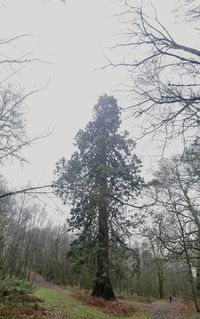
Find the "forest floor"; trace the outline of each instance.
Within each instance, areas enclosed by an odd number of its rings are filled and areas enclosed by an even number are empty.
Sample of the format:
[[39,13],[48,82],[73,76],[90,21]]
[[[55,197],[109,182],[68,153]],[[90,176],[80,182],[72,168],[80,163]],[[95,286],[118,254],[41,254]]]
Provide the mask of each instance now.
[[[196,315],[192,303],[187,303],[179,298],[174,298],[170,304],[169,300],[165,299],[153,302],[140,302],[133,300],[123,300],[123,303],[127,303],[131,305],[135,310],[137,314],[131,315],[131,318],[139,318],[144,319],[148,318],[157,319],[187,319],[200,318],[200,316]],[[36,274],[35,277],[34,282],[40,289],[38,295],[45,299],[47,292],[46,293],[41,289],[45,289],[62,292],[61,296],[62,295],[68,295],[67,298],[71,298],[69,289],[65,289],[53,284],[48,282],[40,275]],[[77,299],[83,304],[91,306],[87,299],[85,300],[80,298],[80,294],[74,293],[76,294],[72,294],[73,298]],[[88,317],[77,315],[76,319],[87,318],[100,318],[99,314],[95,317],[88,316]],[[51,302],[48,300],[51,299],[48,294],[47,302],[49,301],[51,305]],[[105,318],[111,318],[107,314]],[[119,317],[122,318],[122,316]]]
[[174,299],[172,303],[167,300],[149,302],[133,300],[123,300],[119,299],[119,302],[107,302],[98,298],[95,299],[91,297],[86,293],[76,290],[63,288],[47,281],[41,276],[37,274],[32,274],[31,278],[37,288],[37,289],[30,304],[14,306],[10,309],[4,311],[0,311],[0,319],[48,319],[46,318],[64,319],[145,319],[199,319],[200,317],[196,316],[192,303],[187,302],[187,303],[180,299]]

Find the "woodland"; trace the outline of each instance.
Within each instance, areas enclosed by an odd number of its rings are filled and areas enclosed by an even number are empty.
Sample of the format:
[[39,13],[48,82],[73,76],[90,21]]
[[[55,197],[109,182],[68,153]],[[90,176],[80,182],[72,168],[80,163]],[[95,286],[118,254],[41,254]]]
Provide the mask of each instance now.
[[[42,297],[49,307],[53,307],[53,293],[60,292],[60,299],[75,298],[84,303],[82,293],[87,295],[85,303],[91,307],[100,299],[102,303],[128,305],[142,301],[142,306],[157,303],[162,307],[152,313],[146,312],[125,315],[137,319],[179,319],[199,318],[194,315],[200,312],[200,137],[199,133],[200,115],[200,81],[199,77],[200,65],[200,49],[177,41],[157,16],[156,9],[153,17],[147,14],[142,3],[129,0],[120,2],[122,9],[117,17],[124,28],[119,41],[111,50],[120,52],[122,57],[118,61],[109,57],[102,68],[124,68],[131,77],[131,82],[125,90],[132,98],[131,106],[122,107],[114,95],[101,95],[92,109],[91,119],[83,129],[78,130],[74,138],[74,150],[70,159],[61,157],[55,164],[54,177],[51,184],[10,189],[4,176],[0,176],[0,318],[20,318],[14,313],[6,315],[5,309],[10,302],[24,304],[25,297],[33,294],[32,282],[37,286],[37,278],[42,278],[51,292],[39,290],[33,300],[36,311]],[[0,81],[0,166],[11,160],[24,162],[21,151],[46,136],[29,138],[26,129],[26,120],[23,114],[24,103],[27,98],[32,98],[34,91],[24,94],[9,85],[9,78]],[[127,130],[122,129],[124,112],[142,125],[141,140],[149,136],[155,141],[161,141],[161,154],[157,167],[150,179],[144,176],[142,160],[137,155],[137,142]],[[176,2],[176,9],[183,24],[199,35],[200,0],[181,0]],[[48,207],[40,201],[41,194],[56,197],[70,211],[64,223],[56,225],[48,218]],[[35,59],[24,56],[13,58],[6,58],[0,55],[0,66],[21,64],[27,67]],[[19,44],[24,36],[19,35],[14,38],[0,40],[0,53],[9,45]],[[70,313],[66,306],[64,318],[101,318],[99,314],[92,314]],[[182,144],[182,150],[168,157],[167,153],[168,146]],[[176,301],[181,313],[171,314],[165,306],[169,307]],[[46,312],[33,318],[55,318],[59,315]],[[68,297],[62,294],[75,289],[74,297]],[[125,59],[124,54],[128,47],[129,53]],[[187,312],[186,303],[191,313]],[[23,318],[30,318],[27,313]]]

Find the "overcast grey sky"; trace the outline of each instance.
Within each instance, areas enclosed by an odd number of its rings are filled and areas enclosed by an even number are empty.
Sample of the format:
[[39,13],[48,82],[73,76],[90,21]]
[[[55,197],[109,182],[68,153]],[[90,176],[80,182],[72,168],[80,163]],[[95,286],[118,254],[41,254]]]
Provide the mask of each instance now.
[[[22,34],[28,34],[33,35],[18,42],[15,47],[10,48],[10,54],[19,54],[33,50],[32,56],[44,59],[48,63],[34,63],[27,65],[26,69],[21,70],[14,80],[19,82],[28,90],[40,89],[48,83],[45,89],[32,96],[26,101],[27,133],[33,137],[39,135],[46,130],[52,131],[51,135],[44,139],[37,141],[30,147],[24,150],[23,154],[30,163],[22,167],[17,163],[5,166],[2,170],[5,177],[13,187],[20,187],[29,182],[34,185],[45,184],[51,182],[56,161],[62,156],[69,158],[73,150],[73,139],[79,128],[83,128],[92,117],[92,109],[99,96],[105,93],[115,95],[119,100],[120,107],[127,103],[124,97],[115,91],[128,75],[125,70],[111,69],[99,70],[106,63],[105,56],[110,54],[108,48],[117,42],[117,33],[121,28],[115,14],[120,12],[121,6],[120,1],[104,0],[66,0],[66,6],[59,0],[44,1],[40,0],[0,0],[0,22],[1,38],[7,38]],[[187,37],[181,24],[175,27],[170,18],[170,11],[173,7],[174,1],[152,0],[157,9],[160,20],[182,40],[187,44]],[[150,156],[160,154],[161,151],[158,144],[144,140],[138,142],[137,151],[144,163],[144,173],[148,176],[152,166],[156,168],[157,158]],[[132,119],[124,121],[123,126],[129,130],[133,138],[138,134],[137,123]],[[171,153],[175,152],[171,148]]]

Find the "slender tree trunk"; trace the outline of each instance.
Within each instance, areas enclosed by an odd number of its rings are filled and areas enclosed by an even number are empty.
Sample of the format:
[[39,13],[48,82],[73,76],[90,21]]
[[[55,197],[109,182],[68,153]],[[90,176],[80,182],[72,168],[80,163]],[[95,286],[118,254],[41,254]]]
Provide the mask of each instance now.
[[197,312],[198,312],[199,314],[200,310],[197,298],[196,283],[194,281],[192,269],[191,261],[190,257],[188,253],[188,249],[186,243],[184,234],[184,230],[179,218],[178,213],[177,216],[180,228],[182,233],[183,247],[185,252],[187,265],[188,265],[188,268],[190,280],[192,292],[192,295],[195,307]]
[[199,314],[200,310],[197,299],[196,289],[193,277],[192,268],[190,263],[190,259],[189,259],[187,254],[186,258],[188,266],[189,273],[191,286],[192,290],[192,295],[195,307],[197,312],[198,312]]
[[163,290],[164,286],[163,283],[164,285],[163,280],[163,273],[162,269],[158,272],[157,276],[158,274],[158,278],[159,290],[159,295],[160,299],[163,299]]
[[[197,258],[196,265],[196,287],[197,295],[199,298],[200,294],[200,262],[199,258]],[[198,232],[197,241],[197,245],[200,249],[200,226],[198,223]]]
[[155,261],[156,271],[157,276],[158,280],[158,287],[159,295],[160,299],[163,299],[164,291],[164,273],[163,258],[161,253],[160,258],[156,255],[155,248],[154,244],[152,239],[150,239],[151,246]]
[[200,296],[200,261],[198,260],[197,259],[196,272],[196,285],[197,295]]

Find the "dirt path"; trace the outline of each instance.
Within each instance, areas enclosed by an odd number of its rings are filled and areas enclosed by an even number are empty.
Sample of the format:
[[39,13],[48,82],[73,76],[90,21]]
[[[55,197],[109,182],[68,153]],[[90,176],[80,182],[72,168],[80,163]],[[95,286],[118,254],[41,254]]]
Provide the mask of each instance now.
[[150,308],[150,311],[152,315],[153,319],[173,319],[173,318],[175,319],[174,315],[176,316],[176,314],[174,314],[174,305],[173,307],[172,304],[166,303],[164,304],[152,304]]
[[150,311],[151,314],[153,319],[189,319],[193,318],[192,315],[193,313],[194,315],[194,309],[192,308],[188,308],[188,306],[184,305],[184,303],[180,300],[182,299],[176,299],[171,303],[167,300],[161,302],[153,303],[151,304]]
[[182,303],[180,299],[176,299],[171,303],[167,300],[158,301],[150,303],[140,302],[131,301],[127,301],[123,300],[123,302],[128,302],[128,303],[133,305],[137,312],[145,312],[150,313],[152,319],[192,319],[195,312],[194,308],[189,308],[185,305]]
[[38,288],[44,288],[53,290],[58,291],[70,292],[65,288],[61,287],[53,283],[46,280],[43,276],[38,274],[38,273],[31,272],[30,279],[30,281],[34,283]]

